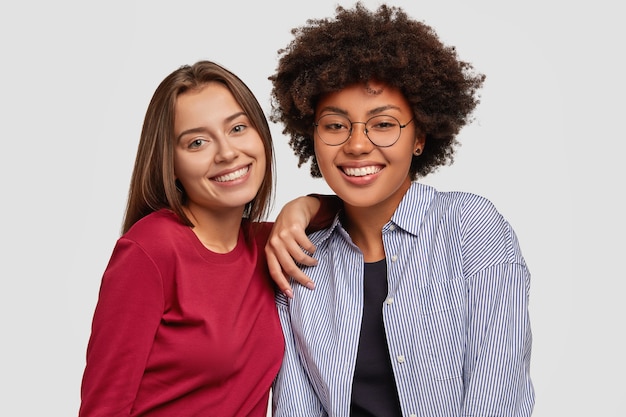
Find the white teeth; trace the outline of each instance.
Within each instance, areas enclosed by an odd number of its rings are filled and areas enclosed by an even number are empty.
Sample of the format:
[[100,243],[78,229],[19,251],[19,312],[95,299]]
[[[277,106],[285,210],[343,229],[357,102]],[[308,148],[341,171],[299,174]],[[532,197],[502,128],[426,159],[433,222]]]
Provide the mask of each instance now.
[[239,178],[243,176],[248,172],[249,168],[250,167],[245,167],[238,170],[225,175],[213,178],[214,180],[218,182],[222,182],[231,181]]
[[351,176],[364,176],[374,174],[380,171],[381,169],[380,167],[376,166],[366,166],[368,167],[350,168],[344,168],[343,170],[346,175]]

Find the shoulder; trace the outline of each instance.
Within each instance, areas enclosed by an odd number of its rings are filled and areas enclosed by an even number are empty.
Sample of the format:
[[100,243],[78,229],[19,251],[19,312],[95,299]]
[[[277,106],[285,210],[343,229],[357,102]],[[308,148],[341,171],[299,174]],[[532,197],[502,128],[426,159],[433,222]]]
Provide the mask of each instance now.
[[169,210],[162,209],[146,216],[135,223],[119,240],[124,240],[131,241],[147,249],[163,248],[174,244],[191,232],[189,227],[180,222],[177,216]]
[[415,182],[414,181],[398,206],[397,211],[401,216],[425,216],[433,211],[462,211],[469,212],[494,211],[495,207],[488,199],[479,195],[467,192],[457,191],[440,191],[431,186]]
[[424,222],[428,224],[441,222],[459,230],[464,224],[471,225],[487,218],[494,218],[499,216],[495,206],[486,198],[476,194],[459,191],[439,191],[431,186],[414,182],[404,197],[392,219],[405,230],[417,235]]
[[124,236],[139,236],[150,233],[155,231],[170,230],[174,229],[180,226],[185,227],[178,219],[176,215],[172,211],[165,209],[161,209],[145,216],[136,222],[128,231]]
[[500,227],[507,223],[505,219],[492,202],[485,197],[476,194],[465,192],[453,191],[455,192],[445,192],[437,193],[442,203],[450,208],[459,218],[460,223],[467,228],[481,228]]
[[160,277],[174,277],[177,272],[177,267],[182,261],[186,264],[202,258],[198,256],[200,244],[191,228],[183,224],[173,212],[163,209],[145,216],[137,222],[123,235],[117,241],[109,264],[116,265],[120,268],[135,271],[150,271],[152,267],[159,271]]
[[252,222],[248,220],[244,219],[242,222],[242,230],[244,234],[250,241],[254,242],[257,246],[262,248],[265,247],[274,223],[272,222]]
[[485,197],[474,193],[459,191],[438,191],[434,194],[434,198],[439,204],[457,209],[466,214],[488,212],[492,212],[497,211],[493,203]]
[[465,261],[468,265],[473,263],[473,268],[467,269],[481,269],[492,263],[512,263],[525,265],[517,237],[511,225],[490,200],[482,196],[465,192],[446,192],[441,194],[442,200],[447,200],[451,207],[455,207],[454,211],[458,222]]
[[467,232],[473,230],[480,229],[484,233],[495,228],[498,229],[508,224],[506,220],[491,201],[483,196],[472,193],[459,191],[449,191],[445,192],[437,192],[433,200],[433,209],[445,212],[446,216],[455,218],[454,223],[458,224],[463,231]]

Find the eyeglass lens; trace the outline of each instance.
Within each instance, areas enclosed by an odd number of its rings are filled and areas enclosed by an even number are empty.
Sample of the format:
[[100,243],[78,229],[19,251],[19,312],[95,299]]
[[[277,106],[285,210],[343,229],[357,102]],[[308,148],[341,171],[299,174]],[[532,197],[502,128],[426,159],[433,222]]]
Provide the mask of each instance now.
[[393,145],[400,136],[402,126],[395,117],[387,115],[378,115],[371,118],[365,122],[352,122],[345,116],[337,114],[326,114],[320,118],[316,124],[317,132],[323,142],[329,145],[339,145],[347,141],[351,134],[356,124],[365,124],[365,132],[370,141],[377,146],[385,147]]

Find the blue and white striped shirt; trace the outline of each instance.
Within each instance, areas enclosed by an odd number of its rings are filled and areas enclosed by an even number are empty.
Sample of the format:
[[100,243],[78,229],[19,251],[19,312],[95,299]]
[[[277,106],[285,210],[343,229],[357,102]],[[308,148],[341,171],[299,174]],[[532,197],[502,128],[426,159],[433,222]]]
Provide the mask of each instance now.
[[[382,306],[385,330],[403,415],[440,417],[451,416],[530,416],[534,405],[534,392],[529,373],[531,350],[531,334],[528,310],[530,275],[511,227],[487,199],[473,194],[458,192],[437,192],[434,188],[414,182],[382,232],[388,271],[388,294]],[[293,285],[294,299],[288,300],[281,294],[276,297],[286,342],[286,353],[273,390],[274,416],[294,417],[323,416],[348,417],[363,307],[363,256],[337,219],[330,228],[313,233],[310,237],[316,247],[317,266],[302,268],[317,284],[313,291],[297,285]]]

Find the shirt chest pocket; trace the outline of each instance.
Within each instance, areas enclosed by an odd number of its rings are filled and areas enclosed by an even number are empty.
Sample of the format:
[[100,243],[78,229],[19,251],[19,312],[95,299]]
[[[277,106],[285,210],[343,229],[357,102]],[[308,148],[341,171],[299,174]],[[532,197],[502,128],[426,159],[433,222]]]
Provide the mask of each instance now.
[[454,379],[462,377],[463,371],[464,348],[466,339],[466,305],[467,301],[465,285],[463,279],[454,279],[441,282],[435,282],[428,286],[421,288],[419,292],[419,297],[422,314],[422,322],[424,326],[425,345],[428,350],[429,362],[434,378],[438,380]]

